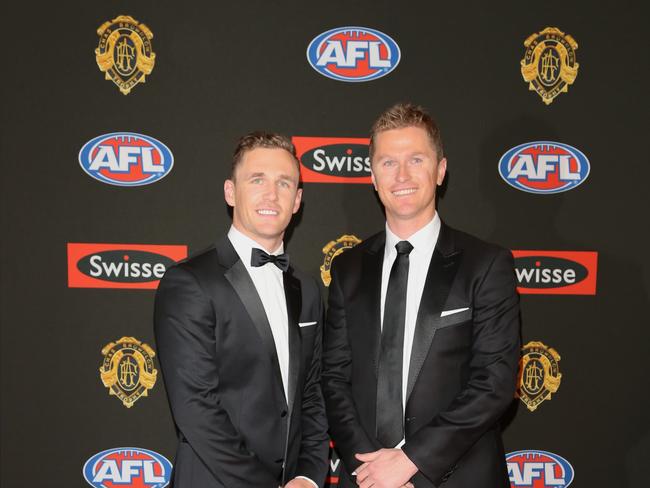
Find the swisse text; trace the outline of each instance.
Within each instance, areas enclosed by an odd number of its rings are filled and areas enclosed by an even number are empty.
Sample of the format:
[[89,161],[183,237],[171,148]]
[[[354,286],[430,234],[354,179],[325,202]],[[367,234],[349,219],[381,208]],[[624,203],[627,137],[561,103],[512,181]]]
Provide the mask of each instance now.
[[515,273],[519,293],[523,294],[596,295],[598,253],[594,251],[563,251],[541,250],[513,250]]
[[333,144],[325,146],[321,146],[306,152],[300,160],[305,167],[324,174],[340,176],[368,176],[370,173],[370,159],[368,155],[368,146],[365,144]]
[[369,139],[365,138],[339,137],[325,137],[293,136],[292,138],[300,163],[301,178],[303,182],[312,183],[342,183],[365,184],[371,183],[371,168],[369,154]]
[[128,250],[114,250],[101,252],[87,256],[79,260],[77,267],[81,273],[94,278],[115,282],[144,282],[161,279],[168,267],[174,264],[173,260],[161,255],[144,251]]
[[324,149],[319,149],[314,152],[314,159],[317,163],[313,165],[313,169],[317,171],[322,171],[327,168],[328,172],[331,173],[337,172],[338,173],[345,171],[350,172],[370,172],[370,160],[369,156],[364,158],[360,156],[354,157],[349,156],[337,157],[338,156],[329,157]]
[[529,256],[516,258],[515,263],[515,268],[516,276],[520,286],[525,286],[529,288],[543,288],[570,285],[581,281],[587,277],[588,273],[587,269],[582,265],[576,262],[565,259],[546,256]]

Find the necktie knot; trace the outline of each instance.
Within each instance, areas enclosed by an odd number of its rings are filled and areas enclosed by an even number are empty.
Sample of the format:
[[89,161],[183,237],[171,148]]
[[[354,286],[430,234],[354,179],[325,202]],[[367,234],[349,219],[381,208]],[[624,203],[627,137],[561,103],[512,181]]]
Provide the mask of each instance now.
[[289,269],[289,255],[285,253],[278,255],[271,255],[267,253],[263,250],[258,248],[253,248],[251,256],[251,266],[255,267],[259,267],[263,266],[268,263],[272,263],[276,265],[279,269],[285,272]]
[[399,241],[395,246],[396,250],[399,255],[409,255],[413,248],[412,244],[410,242],[403,240],[405,241]]

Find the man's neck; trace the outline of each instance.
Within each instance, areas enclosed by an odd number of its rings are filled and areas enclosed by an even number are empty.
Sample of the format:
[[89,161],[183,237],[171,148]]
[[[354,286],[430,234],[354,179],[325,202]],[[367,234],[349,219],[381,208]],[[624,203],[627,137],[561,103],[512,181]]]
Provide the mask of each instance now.
[[233,227],[239,232],[261,246],[266,252],[270,254],[274,252],[279,248],[283,241],[284,232],[276,238],[265,238],[262,236],[252,234],[243,229],[235,223],[233,222]]
[[430,223],[436,215],[435,207],[430,215],[429,213],[409,219],[405,219],[391,218],[391,216],[387,215],[387,224],[393,234],[403,240],[406,240]]

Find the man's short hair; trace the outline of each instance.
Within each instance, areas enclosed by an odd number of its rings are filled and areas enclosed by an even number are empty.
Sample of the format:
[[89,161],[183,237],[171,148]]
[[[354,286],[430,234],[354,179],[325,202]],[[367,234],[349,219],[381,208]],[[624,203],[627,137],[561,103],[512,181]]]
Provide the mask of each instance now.
[[409,127],[419,127],[425,130],[436,152],[437,157],[439,162],[444,156],[442,141],[440,131],[436,122],[427,112],[423,107],[410,103],[397,103],[380,114],[374,123],[371,130],[370,145],[369,149],[371,160],[373,156],[375,139],[378,134],[384,131]]
[[296,167],[300,173],[299,163],[297,157],[295,147],[290,138],[281,134],[261,131],[256,131],[245,135],[240,138],[234,151],[233,156],[231,174],[231,179],[234,180],[236,168],[242,162],[245,153],[258,148],[283,149],[287,151],[292,157],[296,164]]

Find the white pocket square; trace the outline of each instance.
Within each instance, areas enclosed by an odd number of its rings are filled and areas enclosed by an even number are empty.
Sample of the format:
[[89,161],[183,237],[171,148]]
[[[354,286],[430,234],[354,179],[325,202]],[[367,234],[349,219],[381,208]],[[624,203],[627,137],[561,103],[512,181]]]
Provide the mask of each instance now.
[[310,326],[317,324],[317,322],[315,321],[311,322],[299,322],[298,324],[300,328]]
[[445,311],[442,311],[440,317],[443,317],[451,315],[465,311],[469,310],[469,307],[465,307],[465,308],[454,309]]

